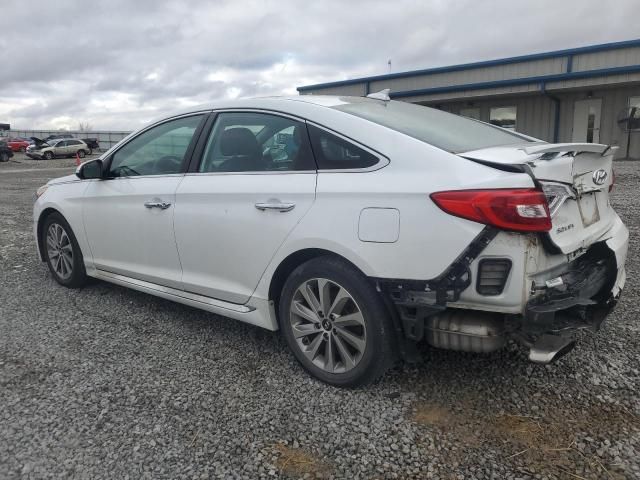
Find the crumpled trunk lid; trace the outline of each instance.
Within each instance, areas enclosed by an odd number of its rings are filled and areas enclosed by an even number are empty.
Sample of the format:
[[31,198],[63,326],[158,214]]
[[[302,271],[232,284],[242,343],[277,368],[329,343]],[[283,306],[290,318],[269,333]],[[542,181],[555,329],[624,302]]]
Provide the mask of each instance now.
[[494,164],[498,168],[509,165],[518,165],[528,170],[541,185],[548,199],[552,217],[552,230],[548,233],[552,242],[561,252],[566,254],[587,248],[596,241],[600,240],[613,224],[615,215],[609,200],[609,190],[612,183],[612,162],[615,149],[605,145],[595,144],[571,143],[548,144],[540,142],[506,147],[497,147],[459,154],[460,156],[488,164]]

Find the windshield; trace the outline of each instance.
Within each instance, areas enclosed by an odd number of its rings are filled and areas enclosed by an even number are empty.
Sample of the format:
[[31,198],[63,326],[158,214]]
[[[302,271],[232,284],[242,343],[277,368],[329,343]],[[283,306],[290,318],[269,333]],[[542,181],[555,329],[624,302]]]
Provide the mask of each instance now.
[[519,144],[533,141],[528,137],[512,132],[475,120],[463,117],[432,108],[399,101],[384,101],[353,97],[340,99],[346,103],[331,107],[338,110],[357,116],[405,134],[444,150],[454,153],[458,153],[492,147]]

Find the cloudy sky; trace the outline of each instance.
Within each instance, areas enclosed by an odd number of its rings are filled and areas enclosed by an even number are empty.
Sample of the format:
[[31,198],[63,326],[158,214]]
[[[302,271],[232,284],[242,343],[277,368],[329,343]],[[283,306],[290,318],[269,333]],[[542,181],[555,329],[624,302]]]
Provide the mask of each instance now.
[[154,118],[173,110],[225,98],[296,94],[297,86],[389,72],[388,59],[394,72],[588,45],[638,37],[639,0],[535,0],[432,0],[342,1],[246,0],[225,1],[153,0],[2,0],[0,7],[0,122],[10,122],[14,128],[77,128],[79,122],[87,122],[97,129],[135,129]]

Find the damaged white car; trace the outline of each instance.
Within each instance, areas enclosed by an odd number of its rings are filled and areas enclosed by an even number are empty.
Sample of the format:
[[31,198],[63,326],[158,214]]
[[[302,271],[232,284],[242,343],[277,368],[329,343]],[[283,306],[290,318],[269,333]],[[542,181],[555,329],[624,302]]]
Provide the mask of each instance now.
[[416,358],[416,342],[426,341],[433,347],[487,353],[503,347],[510,338],[528,347],[531,361],[549,363],[574,347],[573,332],[583,328],[597,329],[613,307],[624,286],[628,231],[610,204],[609,193],[613,186],[612,149],[597,144],[550,144],[474,120],[377,96],[373,98],[311,96],[239,100],[198,108],[158,121],[135,133],[100,157],[79,167],[76,175],[53,180],[38,190],[34,211],[34,231],[41,257],[59,284],[80,287],[90,276],[281,332],[296,358],[315,377],[337,386],[361,385],[378,378],[395,360]]

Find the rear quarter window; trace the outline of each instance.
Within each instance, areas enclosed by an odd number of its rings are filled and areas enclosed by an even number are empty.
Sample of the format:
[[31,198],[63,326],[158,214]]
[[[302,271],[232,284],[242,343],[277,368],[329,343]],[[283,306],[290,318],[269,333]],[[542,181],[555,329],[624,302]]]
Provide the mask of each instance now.
[[319,170],[358,169],[367,168],[376,165],[380,160],[377,156],[350,142],[327,131],[310,124],[308,129],[312,148]]

